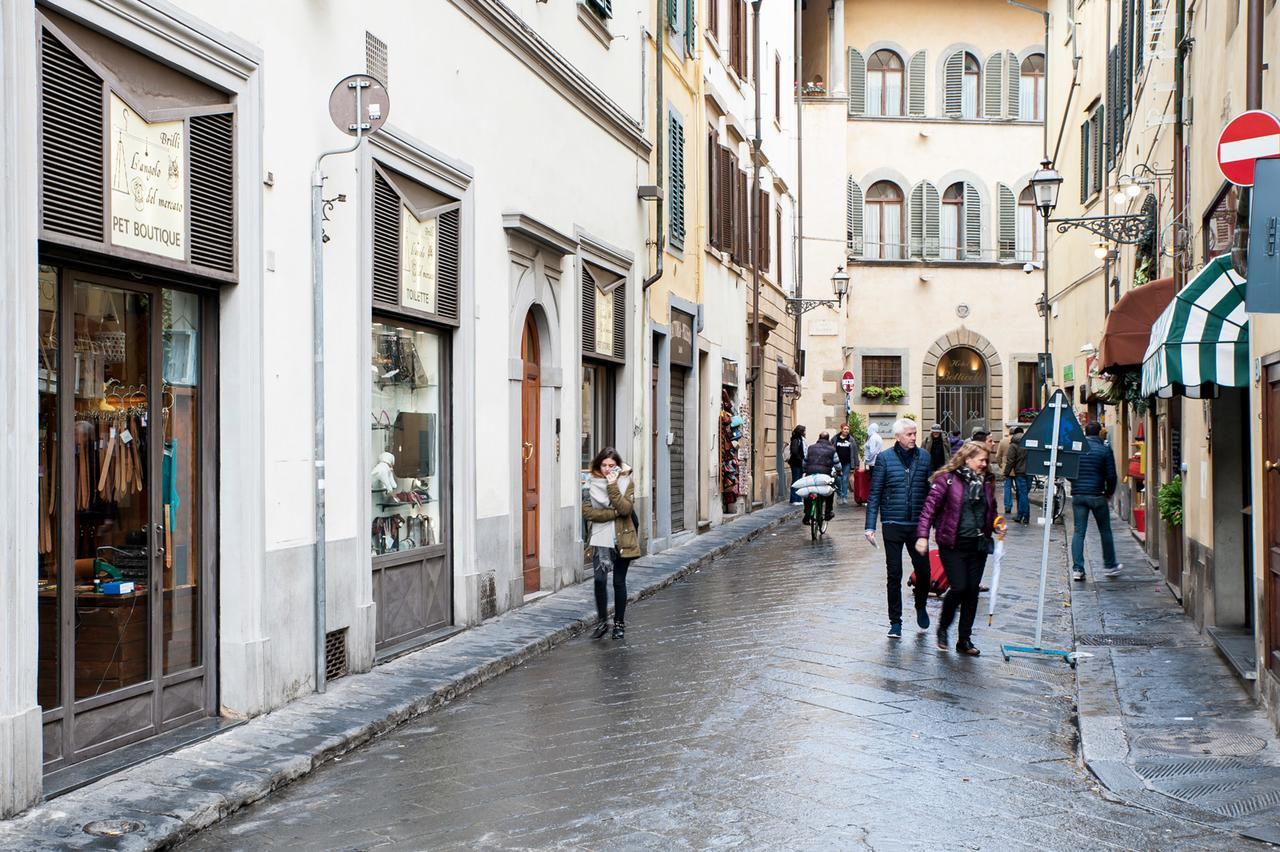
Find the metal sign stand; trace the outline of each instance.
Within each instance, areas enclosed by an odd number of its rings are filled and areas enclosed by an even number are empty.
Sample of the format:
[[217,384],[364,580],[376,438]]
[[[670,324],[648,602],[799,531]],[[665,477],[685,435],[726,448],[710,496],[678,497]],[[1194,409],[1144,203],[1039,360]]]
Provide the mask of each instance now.
[[1030,646],[1011,644],[1001,644],[1001,652],[1006,663],[1013,653],[1059,657],[1075,669],[1076,661],[1074,652],[1057,649],[1042,648],[1042,633],[1052,519],[1054,481],[1058,467],[1058,454],[1061,441],[1060,430],[1063,405],[1067,404],[1061,394],[1055,394],[1048,404],[1053,407],[1053,424],[1049,448],[1049,472],[1045,490],[1043,524],[1044,528],[1042,547],[1038,604],[1034,645]]

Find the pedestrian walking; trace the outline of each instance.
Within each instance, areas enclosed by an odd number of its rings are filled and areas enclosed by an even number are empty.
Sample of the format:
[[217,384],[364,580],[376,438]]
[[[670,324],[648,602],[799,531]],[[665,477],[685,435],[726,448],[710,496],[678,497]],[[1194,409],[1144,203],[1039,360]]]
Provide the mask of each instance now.
[[[791,472],[791,483],[795,482],[803,476],[803,468],[805,456],[807,449],[807,443],[805,439],[806,429],[804,425],[797,425],[792,431],[788,447],[787,461]],[[795,503],[801,503],[801,499],[792,488],[790,502]]]
[[902,627],[902,551],[906,549],[917,576],[914,595],[918,626],[922,630],[929,629],[930,621],[925,607],[929,590],[930,567],[927,554],[919,554],[911,547],[926,494],[929,489],[929,455],[917,445],[917,426],[912,420],[900,419],[893,424],[894,444],[878,456],[874,467],[865,523],[865,536],[870,545],[875,546],[877,518],[882,520],[887,576],[887,601],[890,625],[887,636],[900,639]]
[[879,433],[879,424],[873,423],[868,426],[868,436],[864,445],[862,459],[855,474],[854,496],[856,503],[864,505],[869,501],[871,474],[878,456],[882,450],[884,442]]
[[840,464],[840,474],[837,479],[837,490],[841,505],[847,505],[849,493],[849,477],[858,464],[859,449],[856,442],[852,436],[849,424],[844,422],[833,441]]
[[1004,475],[1012,479],[1016,494],[1016,509],[1015,522],[1025,525],[1029,524],[1030,513],[1029,490],[1029,478],[1026,473],[1027,453],[1023,443],[1025,432],[1022,426],[1014,428],[1005,460]]
[[927,555],[929,534],[932,527],[949,585],[937,630],[937,648],[949,650],[948,633],[957,611],[960,615],[956,651],[971,656],[980,656],[980,651],[972,644],[972,629],[977,611],[980,585],[988,554],[993,551],[996,513],[994,478],[988,469],[989,452],[982,444],[971,441],[963,445],[944,467],[933,473],[931,486],[920,515],[916,531],[915,552]]
[[997,447],[993,434],[986,430],[978,429],[973,432],[970,440],[981,445],[988,452],[988,471],[991,467],[990,460],[994,457]]
[[587,539],[590,548],[594,578],[594,594],[599,621],[591,637],[598,640],[608,632],[607,575],[612,571],[615,609],[612,639],[623,639],[625,632],[625,612],[627,600],[626,575],[631,560],[641,555],[634,507],[635,485],[631,478],[631,468],[624,464],[618,452],[613,447],[605,447],[593,458],[582,501],[582,515],[588,526]]
[[1102,439],[1100,423],[1092,422],[1085,426],[1086,441],[1084,451],[1079,458],[1078,474],[1072,481],[1072,502],[1074,527],[1072,542],[1072,576],[1075,581],[1084,581],[1085,577],[1083,553],[1089,516],[1093,517],[1101,538],[1105,577],[1118,577],[1122,566],[1116,560],[1116,554],[1110,520],[1109,499],[1114,493],[1118,478],[1113,454]]
[[1008,449],[1011,443],[1012,432],[1006,432],[998,445],[995,456],[995,470],[1003,481],[1004,494],[1003,498],[1004,516],[1011,516],[1013,508],[1013,481],[1011,477],[1007,476],[1004,472]]
[[[804,475],[820,474],[833,475],[833,471],[837,470],[840,464],[836,448],[832,441],[828,432],[821,431],[815,444],[808,447],[805,458]],[[829,521],[834,518],[834,508],[835,492],[823,498],[824,504],[825,519]]]
[[937,470],[943,466],[952,453],[949,440],[945,434],[941,425],[936,423],[931,426],[930,434],[923,447],[930,456],[930,472]]
[[951,431],[949,439],[949,444],[952,455],[962,446],[964,442],[959,429],[956,429]]

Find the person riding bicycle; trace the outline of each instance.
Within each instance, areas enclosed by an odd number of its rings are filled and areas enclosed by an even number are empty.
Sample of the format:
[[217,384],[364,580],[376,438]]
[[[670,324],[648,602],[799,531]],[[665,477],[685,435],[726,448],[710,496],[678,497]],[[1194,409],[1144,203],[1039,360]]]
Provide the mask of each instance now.
[[[809,475],[814,474],[837,475],[840,467],[837,451],[827,431],[822,431],[814,444],[808,447],[804,460],[804,474]],[[835,496],[834,491],[831,495],[821,498],[824,502],[825,514],[825,519],[829,521],[834,518],[834,502]]]

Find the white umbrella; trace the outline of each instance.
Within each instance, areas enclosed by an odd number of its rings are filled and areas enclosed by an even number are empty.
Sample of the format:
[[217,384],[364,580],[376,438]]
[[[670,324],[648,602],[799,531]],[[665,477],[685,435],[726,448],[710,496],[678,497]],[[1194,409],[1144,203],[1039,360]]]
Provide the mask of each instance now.
[[992,625],[992,618],[996,605],[1000,575],[1001,564],[1005,548],[1004,535],[999,535],[996,539],[994,546],[992,573],[989,589],[989,602],[988,625]]

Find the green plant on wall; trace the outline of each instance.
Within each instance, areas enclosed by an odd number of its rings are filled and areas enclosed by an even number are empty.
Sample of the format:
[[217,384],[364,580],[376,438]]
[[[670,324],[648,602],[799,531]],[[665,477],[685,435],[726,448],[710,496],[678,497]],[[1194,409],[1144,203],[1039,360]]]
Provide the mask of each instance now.
[[1112,384],[1104,396],[1107,401],[1114,404],[1133,404],[1136,414],[1140,417],[1145,416],[1148,406],[1148,400],[1141,395],[1141,368],[1119,369],[1112,376]]
[[885,389],[874,385],[867,385],[862,388],[862,395],[867,398],[874,399],[878,399],[885,395]]
[[1183,518],[1182,479],[1178,477],[1161,486],[1157,493],[1157,506],[1161,519],[1174,526],[1181,526]]
[[1151,280],[1151,258],[1148,256],[1143,256],[1134,273],[1134,286],[1143,286]]
[[907,412],[902,415],[903,419],[910,420],[914,422],[918,422],[919,416],[914,412]]
[[900,386],[890,386],[883,389],[883,397],[884,401],[890,404],[895,404],[905,398],[906,394],[905,389]]
[[868,438],[868,433],[865,422],[860,414],[856,411],[851,411],[848,415],[847,421],[850,428],[851,435],[859,448],[860,453]]

